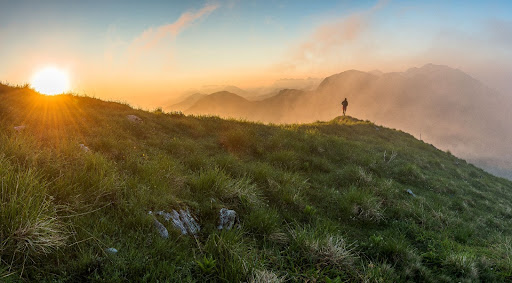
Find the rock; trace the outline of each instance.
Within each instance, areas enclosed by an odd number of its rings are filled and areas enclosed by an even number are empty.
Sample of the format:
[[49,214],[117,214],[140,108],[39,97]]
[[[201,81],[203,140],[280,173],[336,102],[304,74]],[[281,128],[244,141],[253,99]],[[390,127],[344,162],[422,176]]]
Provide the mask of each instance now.
[[225,229],[230,231],[233,227],[237,218],[237,215],[235,211],[224,208],[223,207],[220,211],[220,224],[218,227],[219,230]]
[[[180,210],[179,214],[179,218],[181,221],[183,225],[189,233],[194,235],[198,233],[200,231],[200,227],[199,225],[192,216],[187,208],[186,210]],[[173,210],[174,216],[176,215],[176,211]],[[173,221],[174,223],[174,218]]]
[[189,234],[196,235],[200,230],[200,226],[192,216],[187,208],[186,210],[180,210],[178,213],[175,209],[170,213],[163,211],[159,211],[155,214],[162,216],[167,221],[172,221],[173,225],[182,232],[183,235]]
[[168,231],[163,224],[158,221],[159,220],[154,219],[154,224],[161,237],[166,238],[170,237]]
[[188,233],[186,228],[183,222],[181,221],[179,213],[174,210],[173,210],[171,215],[170,213],[164,216],[164,217],[168,215],[170,218],[168,219],[172,219],[173,225],[177,228],[181,230],[182,234],[186,234]]
[[18,132],[19,132],[23,131],[26,127],[25,125],[22,125],[14,127],[14,130]]
[[413,190],[407,189],[407,191],[405,191],[414,197],[416,197],[416,195],[411,191]]
[[85,152],[89,152],[90,150],[88,147],[83,144],[79,144],[79,147]]
[[113,248],[110,248],[106,249],[106,252],[111,254],[115,254],[119,251],[117,249]]
[[127,115],[126,118],[132,122],[141,123],[144,121],[141,118],[135,115]]

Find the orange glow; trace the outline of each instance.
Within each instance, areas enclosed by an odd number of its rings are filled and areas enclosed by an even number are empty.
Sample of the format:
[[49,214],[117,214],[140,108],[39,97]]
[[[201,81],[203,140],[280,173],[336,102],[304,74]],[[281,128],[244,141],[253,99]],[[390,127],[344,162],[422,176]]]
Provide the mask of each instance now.
[[69,76],[66,72],[54,67],[47,67],[40,70],[33,75],[31,82],[31,86],[37,91],[42,94],[51,95],[55,95],[64,93],[70,91],[70,85]]

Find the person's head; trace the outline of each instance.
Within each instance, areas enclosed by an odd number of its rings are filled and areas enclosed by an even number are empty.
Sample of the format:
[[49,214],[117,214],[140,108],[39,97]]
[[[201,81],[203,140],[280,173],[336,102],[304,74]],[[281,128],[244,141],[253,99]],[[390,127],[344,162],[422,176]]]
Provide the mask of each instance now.
[[346,101],[347,99],[348,98],[343,99]]

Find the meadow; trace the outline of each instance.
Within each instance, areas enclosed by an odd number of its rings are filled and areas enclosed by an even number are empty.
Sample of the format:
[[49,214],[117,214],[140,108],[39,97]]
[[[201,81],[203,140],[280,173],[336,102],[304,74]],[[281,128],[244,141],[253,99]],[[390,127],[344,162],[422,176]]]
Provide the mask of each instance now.
[[[491,175],[448,152],[444,152],[404,132],[347,116],[308,124],[266,124],[208,116],[196,116],[135,109],[126,104],[73,95],[43,96],[28,88],[0,85],[0,281],[73,282],[83,281],[102,282],[391,282],[502,282],[512,280],[512,182]],[[202,228],[197,235],[185,235],[150,211],[168,211],[188,208]],[[239,224],[232,230],[218,230],[220,208],[236,210]],[[153,225],[156,217],[169,231],[169,239],[162,238]],[[126,115],[136,115],[142,122],[128,120]]]

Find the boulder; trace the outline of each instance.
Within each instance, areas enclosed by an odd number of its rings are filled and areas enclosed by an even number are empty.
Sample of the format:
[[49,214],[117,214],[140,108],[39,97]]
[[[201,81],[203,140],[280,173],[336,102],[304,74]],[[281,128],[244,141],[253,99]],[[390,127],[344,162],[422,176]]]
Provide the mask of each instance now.
[[230,231],[233,227],[237,219],[237,215],[235,211],[224,208],[223,207],[220,211],[220,224],[218,227],[219,230],[225,229]]
[[137,123],[141,123],[144,121],[141,118],[135,115],[128,115],[126,116],[129,121]]

